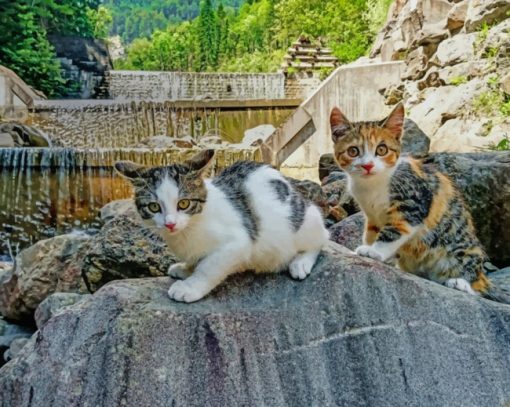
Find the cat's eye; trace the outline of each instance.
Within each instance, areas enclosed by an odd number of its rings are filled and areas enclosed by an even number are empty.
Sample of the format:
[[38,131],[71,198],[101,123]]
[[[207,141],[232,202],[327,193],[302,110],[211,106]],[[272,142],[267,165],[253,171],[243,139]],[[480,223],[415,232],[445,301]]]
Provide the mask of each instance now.
[[353,146],[347,149],[347,154],[351,157],[357,157],[359,154],[360,153],[358,148]]
[[149,211],[154,212],[152,213],[157,213],[161,211],[161,207],[159,203],[155,202],[150,202],[147,207],[148,207]]
[[190,205],[190,200],[186,199],[183,199],[178,201],[178,208],[181,210],[186,210]]
[[376,155],[381,156],[383,156],[387,154],[388,152],[388,148],[385,144],[381,144],[377,147],[376,151]]

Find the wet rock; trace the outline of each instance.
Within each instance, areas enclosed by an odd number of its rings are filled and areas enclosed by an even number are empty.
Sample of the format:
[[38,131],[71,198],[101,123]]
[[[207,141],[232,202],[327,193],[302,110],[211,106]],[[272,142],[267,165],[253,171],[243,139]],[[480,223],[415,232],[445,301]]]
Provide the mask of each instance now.
[[36,128],[15,122],[5,122],[0,124],[0,135],[9,135],[15,147],[47,147],[51,146],[51,142],[48,136]]
[[138,216],[132,217],[128,214],[116,216],[104,225],[98,233],[88,243],[83,249],[82,260],[78,265],[88,290],[93,292],[106,283],[116,279],[166,275],[169,266],[174,263],[175,259],[169,251],[165,243],[159,235],[143,226]]
[[176,303],[167,298],[169,278],[117,281],[102,288],[99,292],[47,322],[40,331],[36,340],[28,342],[15,359],[0,369],[0,393],[5,407],[111,405],[141,406],[178,405],[196,406],[273,405],[403,406],[444,405],[495,406],[510,398],[510,372],[507,361],[510,357],[510,307],[465,294],[396,270],[380,263],[345,254],[340,250],[321,258],[311,275],[304,282],[293,281],[286,274],[264,275],[246,274],[232,277],[204,300],[191,304]]
[[35,312],[35,321],[38,328],[40,329],[47,321],[60,312],[66,309],[72,305],[89,296],[88,294],[66,293],[54,293],[46,298],[45,300],[40,303]]
[[88,236],[81,234],[68,234],[37,242],[36,244],[20,252],[16,258],[15,268],[2,274],[0,281],[0,313],[5,317],[16,320],[31,320],[33,313],[39,304],[49,295],[55,292],[87,292],[79,270],[68,266],[75,261],[75,256],[85,243],[89,240]]
[[471,32],[476,31],[481,28],[484,24],[495,24],[508,18],[508,13],[510,10],[510,0],[470,0],[467,12],[465,26],[466,32]]
[[358,246],[362,245],[362,241],[364,228],[364,216],[361,211],[346,218],[332,226],[329,230],[330,232],[330,240],[348,248],[349,249],[354,251]]

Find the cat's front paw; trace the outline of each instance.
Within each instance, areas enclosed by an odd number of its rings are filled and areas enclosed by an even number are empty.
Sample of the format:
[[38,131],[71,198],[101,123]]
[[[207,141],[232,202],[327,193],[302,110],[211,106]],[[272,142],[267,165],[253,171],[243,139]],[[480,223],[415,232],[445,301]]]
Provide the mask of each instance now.
[[468,293],[468,294],[477,295],[477,292],[475,292],[468,281],[462,278],[453,278],[445,281],[444,285],[447,287]]
[[360,245],[355,251],[357,255],[374,259],[374,260],[383,261],[383,258],[381,254],[373,249],[371,246],[367,245]]
[[184,279],[188,278],[191,274],[190,268],[188,267],[186,263],[175,263],[169,267],[167,274],[171,277],[177,279]]
[[174,282],[170,287],[168,291],[168,294],[170,298],[176,301],[189,303],[197,301],[203,298],[209,291],[201,284],[187,279]]

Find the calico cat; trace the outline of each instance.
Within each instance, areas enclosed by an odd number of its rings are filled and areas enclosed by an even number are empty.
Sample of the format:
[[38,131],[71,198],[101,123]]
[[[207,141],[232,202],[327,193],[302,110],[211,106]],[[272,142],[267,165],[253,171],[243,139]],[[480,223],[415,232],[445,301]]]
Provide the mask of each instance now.
[[308,277],[322,247],[328,240],[329,236],[318,208],[305,199],[278,171],[264,164],[244,161],[238,162],[226,169],[213,179],[205,178],[215,150],[204,150],[187,162],[163,167],[146,168],[130,162],[117,162],[114,167],[123,175],[131,180],[135,188],[135,202],[139,213],[147,225],[158,230],[167,243],[171,251],[183,262],[170,266],[169,273],[172,277],[183,279],[172,284],[168,292],[169,296],[176,301],[193,302],[201,299],[217,286],[230,274],[249,269],[259,272],[276,272],[288,266],[292,277],[300,280]]
[[495,287],[484,273],[483,266],[486,256],[481,244],[477,238],[471,217],[461,195],[447,176],[411,157],[401,156],[401,139],[404,120],[404,107],[399,103],[386,119],[378,122],[361,122],[351,123],[337,107],[333,108],[330,118],[335,160],[347,175],[349,191],[365,214],[365,228],[362,245],[355,250],[357,254],[386,262],[395,256],[401,269],[471,294],[475,294],[505,302],[510,300],[507,293]]

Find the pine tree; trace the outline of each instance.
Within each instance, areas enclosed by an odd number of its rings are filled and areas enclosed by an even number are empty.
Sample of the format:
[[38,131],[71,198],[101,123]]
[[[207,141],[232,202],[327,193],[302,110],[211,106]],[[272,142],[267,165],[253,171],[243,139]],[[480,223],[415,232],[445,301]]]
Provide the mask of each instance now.
[[198,30],[199,52],[200,70],[207,70],[207,68],[216,68],[218,61],[216,26],[216,16],[213,9],[211,0],[204,0],[201,2],[200,13],[198,20]]

